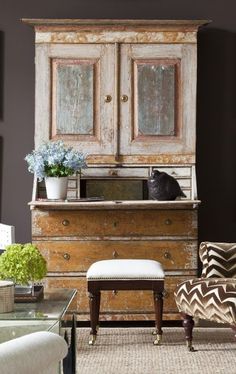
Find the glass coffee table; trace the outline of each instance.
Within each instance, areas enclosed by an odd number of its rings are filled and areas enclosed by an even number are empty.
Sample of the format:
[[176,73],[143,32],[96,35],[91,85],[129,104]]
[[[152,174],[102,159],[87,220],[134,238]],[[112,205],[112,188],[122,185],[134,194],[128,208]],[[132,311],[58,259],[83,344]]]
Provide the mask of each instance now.
[[[55,289],[57,288],[45,291],[43,300],[35,303],[14,303],[14,312],[4,313],[0,313],[0,343],[37,331],[50,331],[58,334],[64,337],[67,330],[65,327],[67,319],[66,316],[68,312],[68,308],[75,297],[78,290],[70,289]],[[69,351],[71,357],[69,358],[72,362],[69,364],[70,368],[68,371],[64,371],[64,373],[75,373],[75,363],[76,359],[75,354],[76,349],[75,345],[76,339],[75,335],[76,331],[74,317],[73,319],[73,325],[69,334],[70,336],[70,347]]]

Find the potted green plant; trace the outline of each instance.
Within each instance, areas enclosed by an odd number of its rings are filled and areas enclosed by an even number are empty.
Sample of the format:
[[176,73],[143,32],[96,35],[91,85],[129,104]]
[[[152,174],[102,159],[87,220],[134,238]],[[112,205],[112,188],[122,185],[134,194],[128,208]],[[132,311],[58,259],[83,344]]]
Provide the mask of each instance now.
[[65,145],[63,141],[59,140],[60,141],[52,141],[42,144],[38,149],[33,151],[24,158],[28,164],[28,170],[36,175],[40,182],[45,179],[46,190],[48,199],[66,199],[67,189],[68,177],[76,173],[81,171],[82,168],[86,167],[86,155],[70,147]]
[[17,243],[6,246],[5,250],[0,257],[0,279],[11,280],[17,285],[30,286],[30,292],[33,297],[35,289],[34,284],[35,281],[41,281],[47,272],[47,268],[46,261],[38,249],[34,244],[30,243],[22,244]]

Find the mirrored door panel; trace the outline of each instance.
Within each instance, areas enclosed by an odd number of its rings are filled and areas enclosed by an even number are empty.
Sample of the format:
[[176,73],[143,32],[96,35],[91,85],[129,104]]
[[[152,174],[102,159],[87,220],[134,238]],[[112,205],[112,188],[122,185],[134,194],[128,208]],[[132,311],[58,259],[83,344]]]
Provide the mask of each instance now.
[[[122,46],[121,53],[121,80],[120,89],[121,93],[120,114],[121,118],[120,123],[120,153],[123,155],[129,155],[142,154],[146,155],[161,154],[176,154],[193,153],[195,145],[193,133],[195,126],[195,117],[189,109],[190,105],[194,105],[195,79],[192,73],[193,79],[189,79],[189,69],[195,69],[195,51],[190,44],[189,46],[178,44],[173,46],[163,44],[157,45],[126,44]],[[122,100],[125,94],[126,101]]]

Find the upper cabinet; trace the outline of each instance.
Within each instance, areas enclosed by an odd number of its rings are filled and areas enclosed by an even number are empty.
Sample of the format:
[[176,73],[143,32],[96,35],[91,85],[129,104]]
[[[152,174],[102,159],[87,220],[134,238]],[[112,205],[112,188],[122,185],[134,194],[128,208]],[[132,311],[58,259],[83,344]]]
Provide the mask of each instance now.
[[208,21],[100,20],[23,20],[36,28],[36,84],[35,143],[36,147],[44,141],[51,139],[62,139],[89,154],[91,163],[108,164],[122,164],[195,163],[196,64],[196,35],[199,26],[204,24]]

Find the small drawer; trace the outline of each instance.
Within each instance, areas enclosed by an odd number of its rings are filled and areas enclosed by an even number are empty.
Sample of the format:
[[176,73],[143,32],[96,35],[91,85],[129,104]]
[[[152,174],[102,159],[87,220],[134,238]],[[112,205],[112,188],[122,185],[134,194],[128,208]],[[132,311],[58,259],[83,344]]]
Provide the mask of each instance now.
[[177,179],[177,180],[179,184],[182,189],[186,188],[190,188],[191,186],[191,179],[190,179],[184,178],[186,179]]
[[110,178],[114,177],[129,178],[148,178],[148,172],[149,172],[148,168],[87,168],[82,171],[81,179],[88,178]]
[[172,166],[174,167],[163,167],[159,166],[161,167],[154,167],[153,170],[157,170],[165,172],[172,176],[176,178],[183,177],[191,177],[192,173],[192,168],[189,166],[183,167]]
[[[192,198],[192,194],[190,189],[188,189],[182,188],[182,190],[186,196],[186,199],[191,199]],[[185,198],[180,198],[183,199]]]

